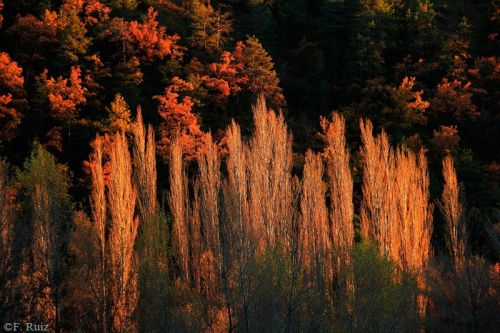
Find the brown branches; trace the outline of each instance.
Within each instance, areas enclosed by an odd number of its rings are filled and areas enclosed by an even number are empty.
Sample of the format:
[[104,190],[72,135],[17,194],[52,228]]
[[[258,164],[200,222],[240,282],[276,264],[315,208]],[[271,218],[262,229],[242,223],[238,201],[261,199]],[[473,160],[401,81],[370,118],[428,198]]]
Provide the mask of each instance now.
[[447,247],[454,264],[458,269],[464,262],[465,257],[466,237],[465,222],[463,216],[463,208],[460,199],[460,192],[453,160],[452,156],[446,156],[442,161],[442,173],[444,181],[444,186],[440,202],[438,204],[446,222],[445,229],[445,238]]
[[302,193],[300,205],[301,217],[299,232],[299,247],[300,257],[307,275],[319,284],[324,279],[325,273],[329,273],[331,279],[331,270],[330,265],[331,261],[325,258],[331,258],[332,245],[328,220],[328,215],[325,198],[326,192],[326,185],[323,181],[323,162],[321,157],[308,150],[306,154],[302,182]]
[[382,254],[391,256],[402,268],[419,271],[428,260],[431,248],[430,242],[432,231],[432,207],[429,203],[429,178],[427,168],[427,163],[423,150],[416,154],[403,147],[398,148],[395,154],[390,146],[385,131],[376,137],[372,136],[372,126],[370,120],[365,123],[362,119],[360,123],[363,143],[362,154],[364,159],[363,188],[363,200],[361,210],[361,229],[363,237],[375,240]]
[[[205,266],[209,265],[209,271],[213,272],[212,275],[220,275],[222,262],[222,246],[220,225],[219,218],[219,197],[221,186],[220,161],[217,146],[213,141],[209,133],[206,140],[205,148],[198,156],[198,160],[201,201],[200,209],[203,232],[205,237],[204,241],[205,249],[203,256]],[[207,280],[217,281],[212,278]]]
[[345,140],[345,122],[342,115],[333,112],[331,122],[327,122],[324,118],[321,121],[326,147],[324,153],[327,164],[326,172],[328,181],[330,198],[330,206],[329,215],[333,244],[337,258],[336,268],[338,273],[341,265],[347,265],[349,261],[349,256],[354,240],[354,233],[353,216],[354,212],[353,201],[353,182],[351,172],[349,165],[349,152]]
[[168,196],[168,201],[173,219],[172,226],[173,245],[176,252],[181,272],[184,282],[189,284],[190,280],[189,259],[189,230],[188,226],[189,220],[189,205],[187,177],[184,169],[182,145],[180,139],[176,137],[171,146],[169,163],[170,173],[169,179],[170,181],[170,190]]
[[100,241],[100,248],[99,268],[101,273],[99,285],[102,316],[102,329],[105,330],[109,319],[115,331],[133,331],[135,325],[133,317],[137,301],[136,257],[134,248],[138,232],[139,220],[135,215],[137,192],[132,182],[132,163],[126,137],[123,132],[118,132],[111,139],[109,143],[109,175],[106,179],[103,162],[104,156],[104,138],[98,136],[94,142],[89,164],[92,184],[90,201],[92,208],[92,215],[95,225],[96,233]]
[[264,98],[261,94],[253,108],[255,129],[251,140],[247,163],[249,174],[249,181],[250,203],[253,216],[252,222],[254,230],[262,230],[264,237],[265,244],[274,245],[281,239],[286,247],[289,239],[286,228],[291,221],[292,203],[292,187],[291,170],[292,154],[291,135],[288,130],[282,114],[277,115],[272,111],[268,111]]
[[395,182],[394,186],[396,202],[397,219],[398,223],[395,229],[397,233],[390,238],[395,237],[393,244],[395,243],[399,252],[400,260],[396,259],[406,270],[413,271],[420,271],[427,262],[430,256],[431,247],[430,243],[433,229],[432,222],[432,211],[433,207],[429,203],[429,177],[427,169],[427,162],[423,150],[416,154],[403,147],[399,147],[396,153],[396,160],[395,175],[393,178]]
[[394,196],[393,183],[391,178],[394,172],[394,155],[389,144],[387,134],[383,131],[376,137],[372,136],[373,128],[372,124],[369,120],[365,121],[361,118],[360,123],[362,141],[363,145],[361,149],[361,153],[363,157],[363,180],[362,189],[363,195],[361,207],[361,235],[366,239],[374,239],[378,244],[380,252],[385,255],[390,254],[391,248],[391,230],[396,224],[393,219],[397,216],[394,211]]
[[132,127],[133,147],[133,162],[134,170],[133,177],[137,192],[138,198],[139,209],[141,216],[141,220],[144,221],[153,216],[158,209],[156,180],[157,182],[156,159],[156,148],[153,128],[150,124],[147,129],[143,122],[141,109],[137,109],[137,118]]
[[115,306],[114,325],[118,331],[129,330],[132,324],[130,320],[137,303],[135,269],[136,269],[134,247],[138,231],[139,221],[134,215],[137,194],[132,182],[132,166],[130,154],[126,138],[124,133],[117,133],[113,138],[110,153],[110,179],[108,187],[108,200],[110,220],[109,233],[109,248],[111,271],[114,283],[112,291]]
[[98,266],[99,281],[96,287],[98,294],[98,302],[100,307],[98,316],[100,320],[101,326],[103,332],[107,332],[108,310],[108,302],[106,270],[107,246],[106,238],[107,218],[107,209],[105,187],[105,182],[103,164],[103,138],[98,135],[91,145],[92,149],[89,165],[90,170],[91,182],[90,202],[91,206],[92,219],[94,223],[94,230],[99,240],[100,250],[99,257],[97,258]]

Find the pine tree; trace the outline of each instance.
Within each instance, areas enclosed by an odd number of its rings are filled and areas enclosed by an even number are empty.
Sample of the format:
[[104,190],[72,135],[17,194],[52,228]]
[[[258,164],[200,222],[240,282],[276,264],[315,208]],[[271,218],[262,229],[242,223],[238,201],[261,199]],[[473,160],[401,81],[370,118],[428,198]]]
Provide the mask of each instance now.
[[428,0],[419,0],[412,5],[408,5],[408,10],[406,14],[406,19],[408,23],[408,29],[407,33],[408,43],[408,50],[411,50],[416,59],[424,58],[428,58],[434,54],[439,45],[439,31],[436,24],[436,16],[437,14],[432,1]]
[[279,80],[271,57],[266,51],[256,37],[250,37],[244,42],[239,42],[233,54],[237,62],[243,64],[242,75],[247,80],[245,88],[255,97],[262,93],[272,108],[281,108],[285,103],[281,88],[279,86]]
[[80,17],[83,10],[83,1],[65,0],[58,13],[51,13],[55,16],[54,23],[57,28],[57,35],[60,42],[61,51],[65,56],[69,62],[75,64],[84,55],[85,55],[92,42],[90,38],[87,35],[87,28],[85,27],[85,23]]

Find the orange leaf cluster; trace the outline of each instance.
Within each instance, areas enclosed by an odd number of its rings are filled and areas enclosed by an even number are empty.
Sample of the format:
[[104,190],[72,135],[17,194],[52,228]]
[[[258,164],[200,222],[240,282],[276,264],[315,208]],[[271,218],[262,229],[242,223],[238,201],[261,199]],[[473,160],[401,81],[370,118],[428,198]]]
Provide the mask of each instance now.
[[65,121],[70,121],[75,119],[78,113],[78,106],[86,103],[86,97],[87,89],[82,84],[81,75],[81,71],[79,67],[73,65],[68,78],[59,77],[47,79],[47,70],[44,71],[40,77],[40,79],[47,93],[50,104],[52,115],[55,119]]
[[194,104],[192,100],[189,96],[185,96],[179,101],[180,92],[192,91],[194,88],[192,84],[174,76],[172,85],[165,89],[165,94],[154,96],[154,99],[159,100],[158,112],[161,118],[164,120],[160,126],[160,139],[158,145],[158,152],[162,157],[167,158],[169,149],[175,137],[179,136],[182,145],[183,151],[188,159],[193,159],[202,146],[205,138],[205,134],[199,127],[198,119],[192,110]]
[[236,60],[232,53],[228,51],[224,51],[221,55],[219,61],[211,63],[206,66],[195,58],[194,57],[188,65],[189,71],[194,78],[208,91],[211,99],[216,104],[220,104],[224,102],[228,96],[235,95],[243,89],[244,84],[248,82],[248,77],[243,74],[244,65]]
[[98,0],[87,0],[84,10],[85,18],[85,23],[90,25],[94,25],[100,22],[107,21],[109,20],[109,16],[111,9],[102,3]]
[[18,64],[10,58],[8,54],[0,51],[0,82],[2,86],[12,91],[15,91],[21,88],[24,84],[24,79],[22,75],[22,68],[18,66]]
[[452,153],[457,152],[459,148],[460,138],[457,127],[458,126],[440,126],[438,130],[433,130],[433,137],[431,140],[433,147],[437,152],[444,153]]
[[449,115],[453,120],[458,122],[469,119],[477,119],[480,115],[476,105],[474,104],[472,99],[473,95],[470,82],[464,83],[458,80],[449,81],[446,77],[437,87],[436,93],[434,97],[431,101],[431,107],[435,115]]
[[21,120],[21,114],[12,106],[13,94],[17,95],[21,93],[24,83],[24,79],[22,75],[22,69],[16,62],[11,59],[7,53],[0,52],[0,123],[2,124],[0,127],[0,140],[7,140],[11,139],[13,135],[12,130],[18,126]]
[[158,13],[151,7],[150,7],[146,18],[142,24],[136,21],[131,21],[128,25],[127,29],[123,31],[123,37],[126,42],[129,54],[135,55],[140,54],[142,55],[141,60],[153,61],[155,58],[163,59],[167,56],[178,56],[182,55],[182,48],[177,43],[181,38],[177,35],[167,35],[164,27],[160,26],[157,20],[156,21]]
[[423,100],[422,98],[423,90],[413,92],[415,81],[415,77],[405,77],[399,87],[399,91],[404,94],[408,94],[412,96],[413,100],[408,102],[408,107],[416,110],[420,112],[424,112],[429,106],[429,102]]
[[243,68],[244,67],[242,63],[237,61],[233,54],[225,50],[220,57],[220,62],[208,65],[208,70],[212,77],[217,78],[214,80],[223,81],[223,86],[227,88],[224,92],[226,96],[240,92],[242,89],[242,85],[248,82],[248,78],[242,74]]

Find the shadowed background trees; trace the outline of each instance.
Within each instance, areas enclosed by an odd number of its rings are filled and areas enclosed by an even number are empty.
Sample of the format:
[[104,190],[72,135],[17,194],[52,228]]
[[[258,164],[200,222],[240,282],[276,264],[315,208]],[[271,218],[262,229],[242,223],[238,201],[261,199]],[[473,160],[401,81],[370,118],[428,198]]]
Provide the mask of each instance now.
[[0,0],[0,196],[2,318],[46,319],[55,331],[277,331],[341,331],[442,330],[450,322],[458,323],[454,330],[483,331],[495,327],[498,293],[500,175],[498,93],[498,1],[232,0],[226,1],[184,0],[43,0]]

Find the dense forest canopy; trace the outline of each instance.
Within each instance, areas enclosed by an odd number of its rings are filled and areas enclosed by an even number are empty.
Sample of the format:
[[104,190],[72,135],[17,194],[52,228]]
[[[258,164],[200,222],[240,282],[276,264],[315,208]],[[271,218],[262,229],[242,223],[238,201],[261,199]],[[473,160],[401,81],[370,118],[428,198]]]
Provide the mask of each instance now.
[[54,331],[152,332],[179,331],[328,331],[380,332],[425,329],[436,332],[451,326],[457,331],[485,332],[498,324],[500,240],[500,0],[0,0],[0,220],[1,224],[0,319],[47,322]]

